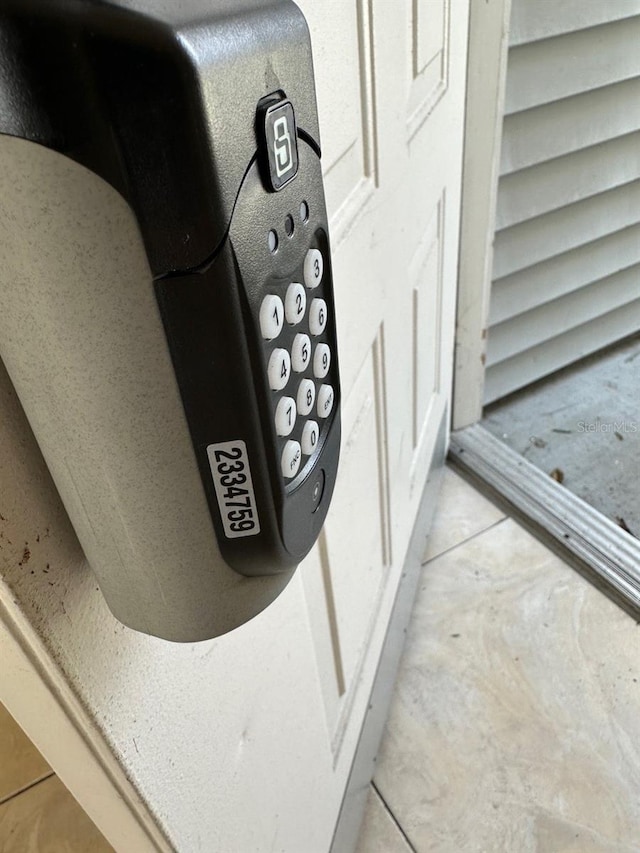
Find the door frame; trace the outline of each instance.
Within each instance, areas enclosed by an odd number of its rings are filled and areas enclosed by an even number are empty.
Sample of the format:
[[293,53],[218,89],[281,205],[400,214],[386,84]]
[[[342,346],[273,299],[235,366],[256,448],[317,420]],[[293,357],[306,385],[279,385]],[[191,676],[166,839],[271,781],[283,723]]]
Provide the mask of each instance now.
[[72,791],[88,815],[116,850],[134,850],[140,853],[170,853],[173,849],[160,831],[149,810],[111,751],[92,719],[75,695],[57,667],[52,665],[50,653],[22,612],[6,584],[0,582],[0,670],[3,676],[0,685],[0,700],[68,788]]
[[463,170],[460,245],[452,410],[452,430],[458,430],[478,422],[482,416],[489,307],[493,258],[493,243],[501,146],[511,8],[511,0],[492,0],[492,3],[470,3],[469,37]]
[[450,464],[528,528],[585,577],[637,619],[640,602],[640,543],[573,493],[565,489],[482,427],[486,352],[492,276],[493,251],[512,0],[470,4],[469,39],[458,292],[452,409],[452,433],[448,456]]

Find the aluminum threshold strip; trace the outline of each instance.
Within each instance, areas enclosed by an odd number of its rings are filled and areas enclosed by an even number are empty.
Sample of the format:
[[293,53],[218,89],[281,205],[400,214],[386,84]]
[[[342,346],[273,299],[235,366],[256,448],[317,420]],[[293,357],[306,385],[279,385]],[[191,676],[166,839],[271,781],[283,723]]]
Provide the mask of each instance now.
[[640,541],[623,530],[591,506],[565,488],[492,435],[480,423],[451,434],[449,460],[453,465],[489,487],[507,504],[549,537],[564,552],[572,556],[616,591],[637,611],[640,607]]

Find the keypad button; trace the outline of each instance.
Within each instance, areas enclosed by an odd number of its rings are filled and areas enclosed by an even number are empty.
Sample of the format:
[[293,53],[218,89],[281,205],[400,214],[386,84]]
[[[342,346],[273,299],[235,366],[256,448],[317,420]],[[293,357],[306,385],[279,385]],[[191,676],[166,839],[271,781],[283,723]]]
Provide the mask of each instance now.
[[317,445],[319,436],[319,427],[317,421],[307,421],[303,429],[301,440],[302,453],[306,455],[311,455],[314,451]]
[[316,346],[313,358],[313,373],[316,378],[324,378],[327,374],[329,370],[331,358],[331,354],[329,346],[323,343],[321,343]]
[[316,288],[321,282],[323,274],[323,258],[321,252],[317,249],[309,249],[305,257],[304,264],[304,282],[307,288],[312,289]]
[[273,390],[282,390],[286,385],[289,379],[291,372],[291,361],[289,353],[286,349],[276,347],[273,351],[269,359],[267,371],[270,388]]
[[299,415],[306,416],[312,411],[315,400],[316,392],[315,385],[311,379],[302,379],[299,385],[297,395],[297,408]]
[[305,334],[297,334],[294,339],[292,346],[291,353],[292,367],[295,372],[303,372],[307,367],[311,358],[311,342],[309,336]]
[[277,295],[270,294],[264,297],[260,308],[259,319],[262,337],[267,340],[271,340],[277,337],[283,328],[284,320],[284,309],[282,301]]
[[330,385],[322,384],[318,392],[317,401],[317,413],[320,418],[327,418],[332,411],[334,400],[334,393],[333,389]]
[[299,323],[304,317],[306,309],[306,293],[302,284],[298,283],[292,283],[288,286],[285,298],[285,316],[288,323],[294,325]]
[[295,476],[299,468],[301,460],[301,447],[299,443],[293,440],[288,440],[284,447],[281,458],[281,470],[284,477],[289,479]]
[[280,399],[276,407],[275,414],[275,421],[276,431],[279,436],[288,436],[292,431],[295,425],[296,417],[296,403],[293,398],[285,396]]
[[325,330],[327,319],[327,306],[325,300],[318,298],[314,298],[311,303],[309,313],[309,326],[311,334],[315,336],[320,334]]

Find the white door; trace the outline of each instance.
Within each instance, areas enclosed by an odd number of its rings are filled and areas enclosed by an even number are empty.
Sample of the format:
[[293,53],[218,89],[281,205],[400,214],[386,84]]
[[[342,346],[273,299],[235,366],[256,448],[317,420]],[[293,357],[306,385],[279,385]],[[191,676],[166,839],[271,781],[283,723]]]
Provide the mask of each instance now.
[[[5,560],[2,596],[5,642],[0,644],[5,674],[2,697],[115,846],[123,851],[144,849],[135,828],[118,818],[125,808],[145,826],[156,825],[179,852],[325,851],[329,848],[437,433],[450,401],[457,263],[468,0],[300,0],[311,30],[316,71],[326,188],[330,216],[343,394],[343,448],[338,483],[329,517],[318,544],[279,599],[254,621],[222,638],[194,645],[175,645],[128,631],[111,617],[79,552],[2,371],[6,415],[0,426],[0,471],[5,500],[13,510],[3,518],[5,536],[15,543],[31,542],[31,559],[56,567],[54,586],[44,572],[24,573]],[[32,704],[37,694],[41,710],[55,704],[74,726],[53,726]],[[82,759],[79,742],[89,749]]]

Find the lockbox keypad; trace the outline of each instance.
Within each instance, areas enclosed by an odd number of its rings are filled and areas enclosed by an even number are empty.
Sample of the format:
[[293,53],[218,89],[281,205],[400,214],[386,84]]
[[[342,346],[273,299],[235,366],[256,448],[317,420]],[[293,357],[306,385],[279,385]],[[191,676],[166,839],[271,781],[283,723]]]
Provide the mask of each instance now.
[[310,248],[306,253],[299,273],[301,280],[267,282],[259,309],[259,325],[264,347],[266,374],[272,400],[272,414],[275,431],[279,443],[280,469],[285,482],[293,480],[320,446],[323,425],[327,423],[333,409],[335,394],[330,375],[332,352],[327,333],[327,326],[334,319],[328,316],[328,306],[321,293],[324,270],[324,259],[320,249]]

